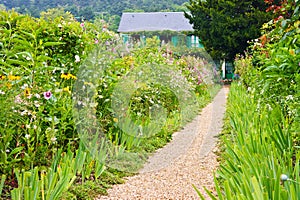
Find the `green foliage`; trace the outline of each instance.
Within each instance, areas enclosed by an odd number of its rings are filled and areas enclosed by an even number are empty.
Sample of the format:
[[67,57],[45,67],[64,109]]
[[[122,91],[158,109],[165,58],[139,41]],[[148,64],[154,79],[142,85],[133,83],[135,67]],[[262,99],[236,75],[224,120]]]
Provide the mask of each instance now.
[[[0,173],[5,175],[1,177],[0,187],[1,198],[24,199],[58,199],[63,195],[68,199],[89,197],[94,198],[96,192],[104,193],[110,184],[120,183],[120,177],[128,174],[110,169],[110,175],[106,169],[112,156],[133,152],[138,153],[140,161],[146,160],[148,154],[165,145],[172,138],[172,133],[193,118],[198,113],[197,100],[201,106],[208,102],[213,94],[209,92],[219,90],[211,78],[215,76],[214,65],[206,61],[207,57],[197,57],[189,56],[182,51],[174,55],[172,47],[166,46],[159,47],[157,38],[152,38],[144,45],[124,46],[119,36],[106,29],[106,21],[97,18],[94,23],[84,22],[78,23],[71,14],[54,9],[42,14],[44,18],[35,18],[12,11],[1,11],[0,20],[1,37],[0,50]],[[131,127],[133,121],[141,126],[146,134],[156,133],[147,138],[140,138],[129,134],[117,125],[118,120],[112,107],[112,99],[116,88],[122,80],[128,78],[131,73],[138,73],[143,70],[150,70],[149,66],[157,69],[154,74],[168,78],[166,85],[147,81],[134,91],[128,103],[128,117],[123,117],[124,126]],[[75,110],[76,106],[94,110],[96,114],[95,118],[100,124],[104,134],[103,136],[113,148],[109,149],[101,143],[104,147],[95,151],[84,146],[77,123],[83,123],[75,120]],[[82,88],[93,87],[96,91],[93,105],[74,105],[74,99],[76,83],[82,84]],[[157,132],[157,126],[151,124],[152,115],[151,108],[162,106],[166,112],[166,118],[162,127]],[[189,104],[181,104],[178,95],[178,91],[195,94],[192,110],[185,113],[180,112]],[[89,72],[96,66],[102,67],[95,83],[90,82],[84,77],[76,77],[81,72]],[[143,163],[136,163],[134,157],[123,157],[120,163],[126,167],[131,163],[137,164],[130,167],[137,171]],[[98,50],[96,63],[91,59],[85,59]],[[122,91],[127,87],[121,86]]]
[[33,1],[25,0],[27,1],[21,1],[18,0],[14,1],[7,1],[3,4],[9,9],[16,8],[20,12],[25,13],[23,12],[29,13],[34,16],[38,18],[40,12],[46,9],[58,7],[63,7],[66,11],[70,11],[74,16],[78,17],[82,17],[89,20],[93,19],[94,17],[103,15],[103,14],[112,16],[116,15],[120,16],[123,11],[136,11],[138,10],[146,12],[169,11],[181,11],[185,8],[181,5],[187,1],[183,0],[173,0],[161,1],[139,0],[127,0],[123,1],[113,0],[90,0],[86,1],[70,0],[55,0],[51,1],[47,0]]
[[41,18],[49,21],[49,20],[53,20],[57,18],[61,18],[67,21],[72,21],[74,17],[73,16],[70,12],[65,12],[64,8],[60,7],[56,8],[49,9],[46,11],[42,11],[40,14],[40,16]]
[[82,144],[81,144],[75,155],[70,149],[65,154],[60,149],[54,158],[50,168],[44,169],[36,167],[32,170],[28,171],[23,170],[21,171],[16,169],[15,171],[18,182],[18,188],[11,190],[11,197],[13,200],[18,199],[22,199],[26,200],[37,199],[35,200],[42,199],[49,200],[60,199],[63,193],[67,191],[78,177],[78,173],[82,175],[80,179],[82,183],[87,179],[98,180],[104,169],[103,163],[99,165],[101,165],[101,173],[97,175],[96,168],[97,170],[97,159],[93,158],[91,154],[86,150],[84,148]]
[[[32,166],[47,167],[51,164],[51,160],[55,154],[58,148],[62,147],[65,151],[68,143],[74,150],[78,145],[78,136],[75,130],[75,125],[72,119],[72,102],[71,95],[72,85],[76,79],[75,73],[77,72],[79,64],[78,58],[84,59],[86,55],[84,52],[92,49],[96,40],[95,39],[103,41],[111,37],[109,32],[98,32],[92,24],[85,23],[83,27],[77,22],[70,18],[66,21],[60,17],[46,21],[43,19],[38,19],[27,16],[21,15],[13,11],[1,11],[0,26],[2,32],[1,36],[0,55],[0,90],[1,112],[0,127],[1,131],[0,144],[0,174],[7,174],[7,184],[5,184],[4,195],[8,195],[10,189],[15,187],[16,178],[15,169],[20,168],[24,171],[31,169]],[[14,193],[22,196],[22,190]]]
[[263,1],[224,1],[206,0],[208,1],[196,0],[190,0],[190,4],[186,6],[190,12],[185,14],[193,25],[196,33],[202,41],[207,51],[211,54],[214,59],[224,59],[233,60],[236,54],[243,53],[248,45],[247,41],[259,37],[261,25],[271,19],[271,15],[265,12],[267,7]]
[[237,57],[235,61],[236,70],[241,76],[240,83],[231,84],[231,90],[228,98],[227,115],[226,128],[222,137],[222,163],[215,179],[216,190],[219,199],[299,199],[300,190],[299,165],[300,156],[299,151],[299,124],[299,74],[300,70],[299,55],[299,2],[286,1],[285,7],[280,7],[281,12],[288,10],[290,14],[289,18],[279,18],[263,25],[263,35],[260,39],[255,41],[246,57]]
[[[280,107],[274,106],[272,110],[266,105],[260,105],[246,90],[242,84],[232,83],[231,90],[228,99],[227,111],[230,121],[231,132],[222,136],[222,141],[225,146],[222,156],[222,163],[217,173],[218,179],[215,179],[217,193],[219,199],[298,199],[300,190],[299,183],[299,162],[300,156],[297,148],[293,146],[291,131],[283,116],[280,111]],[[281,174],[285,174],[290,178],[286,181],[281,179]]]
[[282,18],[278,20],[275,20],[263,26],[263,30],[264,34],[259,41],[254,42],[252,49],[252,60],[256,67],[255,72],[252,77],[256,77],[256,83],[252,87],[259,92],[261,103],[265,103],[270,104],[274,103],[280,105],[282,112],[286,118],[286,119],[292,126],[295,138],[295,143],[299,144],[299,127],[300,119],[299,115],[300,81],[300,67],[299,63],[300,57],[299,32],[300,22],[299,3],[291,2],[285,6],[290,10],[291,14],[290,18]]

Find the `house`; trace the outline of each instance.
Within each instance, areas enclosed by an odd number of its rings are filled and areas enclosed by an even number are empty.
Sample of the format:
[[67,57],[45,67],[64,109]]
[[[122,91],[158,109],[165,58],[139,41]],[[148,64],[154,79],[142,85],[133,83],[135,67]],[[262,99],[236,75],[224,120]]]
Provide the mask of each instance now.
[[184,12],[147,12],[145,13],[123,13],[121,19],[119,26],[118,31],[122,36],[124,42],[129,42],[132,40],[146,41],[144,40],[148,37],[152,37],[154,33],[162,41],[167,42],[171,42],[174,46],[178,46],[184,44],[188,47],[196,47],[203,48],[201,41],[197,36],[193,35],[194,30],[188,19],[184,17]]

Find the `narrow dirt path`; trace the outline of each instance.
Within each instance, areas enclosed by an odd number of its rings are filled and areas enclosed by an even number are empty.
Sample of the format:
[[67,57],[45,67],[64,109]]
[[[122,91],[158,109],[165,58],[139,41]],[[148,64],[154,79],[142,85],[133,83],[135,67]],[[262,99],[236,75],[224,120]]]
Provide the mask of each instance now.
[[155,200],[162,199],[180,199],[184,200],[193,199],[199,199],[191,184],[194,184],[206,196],[202,186],[204,186],[213,191],[213,171],[218,167],[217,156],[214,154],[217,141],[216,137],[222,129],[226,100],[229,89],[228,87],[223,87],[216,96],[212,102],[205,107],[199,115],[182,130],[174,134],[172,141],[149,158],[148,163],[141,169],[139,174],[131,177],[127,177],[125,184],[116,185],[112,188],[108,190],[108,196],[101,196],[96,200],[124,200],[151,199]]

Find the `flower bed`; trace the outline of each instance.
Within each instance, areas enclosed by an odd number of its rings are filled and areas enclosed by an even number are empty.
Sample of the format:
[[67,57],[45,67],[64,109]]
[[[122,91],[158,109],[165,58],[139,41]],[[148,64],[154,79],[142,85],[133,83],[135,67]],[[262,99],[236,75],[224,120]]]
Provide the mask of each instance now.
[[[105,193],[110,184],[121,182],[120,177],[135,171],[133,170],[126,173],[111,163],[117,155],[138,155],[141,161],[145,160],[147,154],[164,145],[171,139],[172,133],[194,117],[202,106],[206,104],[217,90],[217,74],[212,63],[207,59],[189,56],[173,55],[171,47],[163,47],[151,46],[151,39],[145,47],[123,45],[118,35],[104,28],[105,22],[99,20],[94,23],[76,21],[69,14],[67,18],[58,17],[53,19],[38,19],[22,15],[12,11],[1,11],[1,19],[0,74],[0,174],[2,174],[0,185],[0,194],[2,198],[23,199],[58,199],[63,195],[65,199],[80,198],[93,198],[95,187],[99,193]],[[87,144],[85,132],[100,134],[105,139],[92,143],[94,147],[105,148],[96,150]],[[131,162],[132,157],[121,157],[125,159],[119,165],[137,169],[143,163]],[[132,95],[126,99],[128,108],[125,112],[119,112],[124,104],[117,103],[127,94]],[[134,131],[143,130],[144,137],[137,137]],[[141,73],[147,74],[138,80],[133,78]],[[139,129],[128,129],[136,124]],[[106,142],[104,146],[100,145],[102,141]],[[128,94],[125,89],[132,89]],[[163,123],[157,123],[161,118]],[[121,117],[122,113],[128,117]]]

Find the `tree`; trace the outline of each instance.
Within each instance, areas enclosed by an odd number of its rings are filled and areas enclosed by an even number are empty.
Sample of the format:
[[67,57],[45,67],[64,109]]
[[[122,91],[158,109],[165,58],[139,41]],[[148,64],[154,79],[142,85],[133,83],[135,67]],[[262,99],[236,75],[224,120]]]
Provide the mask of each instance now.
[[236,55],[245,51],[248,45],[247,41],[260,37],[260,28],[262,24],[272,19],[272,13],[267,13],[266,10],[268,6],[261,0],[205,0],[207,1],[199,0],[190,0],[190,2],[187,6],[189,12],[185,12],[185,15],[193,26],[195,30],[195,34],[201,39],[206,49],[215,60],[224,59],[233,60]]
[[41,18],[45,19],[46,20],[53,20],[58,17],[61,17],[65,19],[63,20],[70,21],[68,20],[73,20],[74,18],[74,17],[71,13],[67,11],[66,13],[64,9],[65,8],[59,7],[55,8],[48,9],[47,11],[45,11],[41,12],[40,14]]

